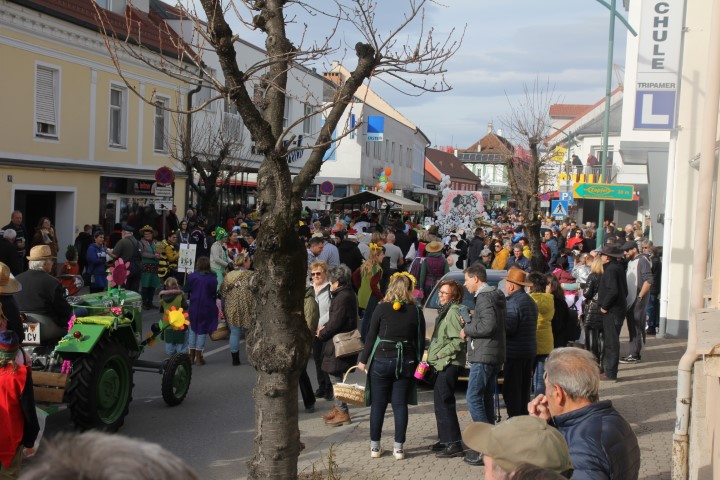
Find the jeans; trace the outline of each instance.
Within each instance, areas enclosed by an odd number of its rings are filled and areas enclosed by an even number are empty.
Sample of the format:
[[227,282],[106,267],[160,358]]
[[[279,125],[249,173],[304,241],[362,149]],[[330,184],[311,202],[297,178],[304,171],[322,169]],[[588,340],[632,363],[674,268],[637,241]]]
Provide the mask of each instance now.
[[660,308],[659,297],[657,294],[649,294],[649,299],[646,312],[648,317],[647,325],[648,327],[648,333],[655,333],[659,325],[659,312]]
[[457,443],[461,441],[461,433],[457,414],[455,392],[455,388],[461,367],[454,365],[448,365],[442,372],[438,372],[437,378],[434,387],[434,407],[439,441],[444,444]]
[[612,311],[607,312],[609,313],[601,314],[603,321],[603,339],[604,341],[602,358],[603,366],[603,371],[607,378],[613,379],[617,378],[619,359],[620,346],[619,337],[619,331],[622,326],[623,320],[622,314],[617,314]]
[[533,385],[534,395],[545,394],[545,384],[544,379],[545,365],[548,355],[536,355],[533,365]]
[[239,345],[242,334],[243,327],[239,327],[232,326],[228,324],[230,331],[229,345],[229,349],[231,353],[235,353],[239,352]]
[[191,328],[189,332],[188,347],[191,349],[203,350],[205,345],[206,338],[207,334],[200,335],[196,334]]
[[495,424],[496,420],[495,416],[494,393],[498,375],[500,371],[500,365],[494,365],[479,363],[472,363],[470,369],[466,398],[468,409],[473,422],[479,422]]
[[506,409],[509,417],[524,415],[528,415],[528,410],[527,406],[530,400],[530,392],[532,376],[532,369],[534,358],[529,358],[525,359],[506,359],[504,366],[503,397],[506,405]]
[[380,442],[386,409],[389,403],[392,405],[395,431],[394,436],[394,441],[401,444],[405,442],[408,423],[408,404],[411,386],[413,381],[412,377],[415,367],[415,360],[405,359],[400,377],[396,379],[396,369],[398,360],[394,358],[373,358],[370,369],[371,404],[370,421],[370,440]]
[[188,349],[188,335],[189,329],[186,329],[184,342],[181,344],[174,343],[170,343],[166,342],[165,345],[166,355],[170,356],[176,353],[187,353]]

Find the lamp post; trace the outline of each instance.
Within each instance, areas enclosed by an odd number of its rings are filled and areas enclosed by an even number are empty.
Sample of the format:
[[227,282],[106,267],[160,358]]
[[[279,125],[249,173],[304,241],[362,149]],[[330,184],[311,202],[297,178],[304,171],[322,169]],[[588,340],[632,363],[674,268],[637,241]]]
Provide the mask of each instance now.
[[[608,57],[606,71],[606,91],[603,132],[601,170],[601,174],[603,178],[603,182],[607,183],[606,169],[608,152],[608,141],[610,117],[610,110],[612,75],[613,54],[614,46],[615,20],[617,17],[635,37],[638,33],[633,29],[626,19],[619,14],[616,9],[616,0],[611,0],[610,4],[602,0],[595,0],[610,10],[610,22],[608,46]],[[600,200],[598,215],[598,228],[602,228],[604,223],[605,209],[605,200]],[[602,247],[602,235],[597,235],[596,248]]]

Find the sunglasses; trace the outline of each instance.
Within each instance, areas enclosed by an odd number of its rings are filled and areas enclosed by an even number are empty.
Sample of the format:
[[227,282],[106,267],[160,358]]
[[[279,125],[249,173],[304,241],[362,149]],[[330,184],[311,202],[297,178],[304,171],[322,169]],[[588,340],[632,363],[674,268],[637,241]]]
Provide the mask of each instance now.
[[322,272],[311,272],[311,276],[313,277],[318,276],[320,276],[324,273]]

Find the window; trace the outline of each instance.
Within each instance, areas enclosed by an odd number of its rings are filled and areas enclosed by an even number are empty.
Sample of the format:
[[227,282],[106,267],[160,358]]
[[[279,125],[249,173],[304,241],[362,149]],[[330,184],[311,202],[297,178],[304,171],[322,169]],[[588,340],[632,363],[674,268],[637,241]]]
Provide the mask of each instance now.
[[166,99],[158,99],[155,103],[154,126],[154,150],[157,152],[167,152],[168,148],[168,127],[169,113],[167,109],[169,105],[169,101]]
[[127,90],[117,86],[111,86],[110,93],[110,111],[109,134],[109,145],[112,147],[125,147],[125,142],[127,115]]
[[112,9],[112,0],[95,0],[99,7],[110,10]]
[[314,110],[311,105],[306,103],[304,107],[303,133],[306,135],[312,135],[314,117],[313,116]]
[[[195,98],[195,106],[197,107],[207,102],[216,95],[217,92],[211,87],[211,83],[208,79],[203,79],[201,90],[197,94]],[[212,102],[207,105],[204,108],[209,111],[215,111],[216,102]],[[210,78],[215,78],[215,73],[216,73],[214,69],[208,69],[208,74]]]
[[290,112],[291,111],[290,106],[290,100],[291,100],[286,94],[285,99],[284,105],[283,124],[283,128],[287,128],[288,124],[289,124]]
[[38,137],[53,138],[58,138],[58,106],[59,94],[58,90],[59,78],[59,70],[37,65],[36,70],[36,77],[35,134]]

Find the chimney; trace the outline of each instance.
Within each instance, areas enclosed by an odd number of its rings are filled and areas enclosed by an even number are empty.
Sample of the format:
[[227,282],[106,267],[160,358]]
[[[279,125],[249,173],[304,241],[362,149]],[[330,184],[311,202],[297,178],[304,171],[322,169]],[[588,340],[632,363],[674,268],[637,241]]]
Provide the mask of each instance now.
[[502,137],[503,133],[503,130],[502,129],[498,129],[497,131],[497,135],[500,137]]
[[490,121],[487,125],[487,134],[493,133],[493,123],[491,122]]

